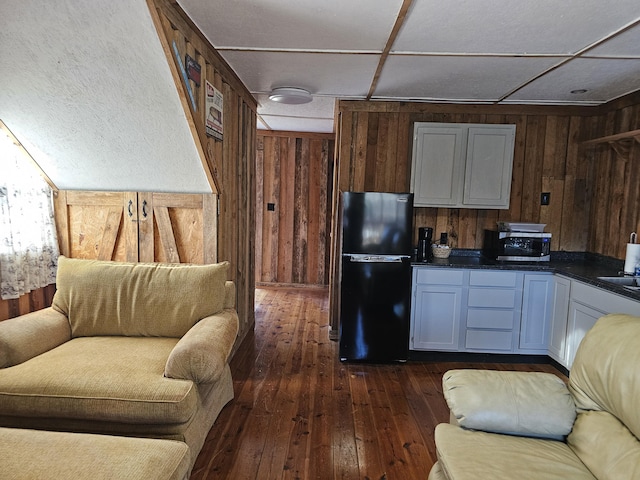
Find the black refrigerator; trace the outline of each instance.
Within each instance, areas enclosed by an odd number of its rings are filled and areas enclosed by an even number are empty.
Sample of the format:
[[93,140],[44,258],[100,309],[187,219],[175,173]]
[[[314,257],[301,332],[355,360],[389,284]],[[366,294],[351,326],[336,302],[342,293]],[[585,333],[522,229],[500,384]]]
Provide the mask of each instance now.
[[339,355],[341,361],[379,363],[402,362],[408,360],[409,346],[409,317],[410,313],[413,195],[408,193],[344,192],[341,197],[342,245]]

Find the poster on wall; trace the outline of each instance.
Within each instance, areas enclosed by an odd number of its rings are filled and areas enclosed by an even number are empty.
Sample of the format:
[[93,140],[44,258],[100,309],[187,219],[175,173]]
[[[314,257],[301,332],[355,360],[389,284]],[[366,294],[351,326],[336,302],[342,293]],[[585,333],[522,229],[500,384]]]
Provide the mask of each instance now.
[[189,79],[193,80],[197,87],[200,87],[201,79],[201,67],[189,54],[185,55],[185,60],[187,75]]
[[206,110],[207,114],[205,123],[207,135],[213,137],[217,140],[223,141],[223,94],[213,86],[209,81],[205,80],[206,86]]

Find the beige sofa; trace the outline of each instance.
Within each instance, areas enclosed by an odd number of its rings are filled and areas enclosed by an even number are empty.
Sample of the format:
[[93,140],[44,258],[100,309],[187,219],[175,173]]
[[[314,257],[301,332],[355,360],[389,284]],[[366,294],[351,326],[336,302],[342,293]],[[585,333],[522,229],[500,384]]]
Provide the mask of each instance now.
[[587,334],[580,345],[570,373],[568,389],[555,375],[541,373],[456,370],[444,373],[443,390],[455,424],[441,424],[436,427],[435,437],[438,460],[429,474],[429,480],[537,479],[639,480],[640,474],[640,318],[626,315],[609,315],[601,318]]
[[0,323],[0,427],[60,431],[179,440],[188,444],[190,471],[209,430],[224,405],[233,398],[233,386],[228,361],[238,330],[234,284],[226,280],[228,263],[205,265],[122,263],[74,259],[60,257],[56,291],[52,307]]

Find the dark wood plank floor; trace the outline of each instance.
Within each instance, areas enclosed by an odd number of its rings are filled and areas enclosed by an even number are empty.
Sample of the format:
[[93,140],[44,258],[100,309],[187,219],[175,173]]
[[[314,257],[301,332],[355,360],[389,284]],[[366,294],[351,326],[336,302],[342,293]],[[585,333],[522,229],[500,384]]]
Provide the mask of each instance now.
[[483,368],[559,372],[549,365],[523,364],[411,362],[400,365],[378,365],[344,364],[338,361],[337,343],[329,340],[328,295],[324,289],[256,289],[256,329],[243,343],[231,363],[236,398],[223,410],[210,432],[193,469],[191,480],[234,479],[387,479],[425,479],[435,460],[433,431],[436,424],[448,421],[449,414],[441,390],[442,373],[453,368]]

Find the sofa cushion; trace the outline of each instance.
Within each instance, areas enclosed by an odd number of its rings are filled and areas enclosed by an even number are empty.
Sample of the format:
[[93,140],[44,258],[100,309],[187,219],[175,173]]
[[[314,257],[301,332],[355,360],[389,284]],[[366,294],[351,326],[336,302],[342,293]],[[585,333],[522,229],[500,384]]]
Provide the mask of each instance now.
[[140,424],[183,424],[189,422],[197,409],[199,400],[196,387],[192,381],[164,378],[163,373],[166,360],[178,340],[170,338],[134,337],[83,337],[68,341],[56,348],[19,365],[0,370],[0,417],[14,417],[75,419],[92,421]]
[[597,480],[566,444],[561,441],[521,437],[467,430],[460,427],[447,424],[441,424],[436,427],[435,437],[438,461],[444,475],[448,480],[476,480],[480,479],[503,480],[589,480]]
[[57,290],[53,300],[53,308],[68,316],[73,337],[111,335],[181,337],[199,320],[223,309],[227,292],[225,285],[229,262],[206,265],[131,263],[75,259],[60,257],[57,275]]
[[182,480],[186,478],[189,470],[190,456],[189,448],[185,443],[174,441],[59,432],[38,431],[15,428],[0,428],[0,458],[2,458],[2,470],[0,477],[16,480],[40,479],[77,480],[85,479],[98,480],[126,479],[131,480]]
[[464,427],[492,432],[563,439],[571,430],[576,414],[575,405],[563,380],[553,374],[540,372],[520,372],[461,369],[447,371],[443,377],[443,392],[448,405],[458,424]]
[[615,314],[601,317],[583,339],[577,352],[570,374],[569,387],[573,395],[577,408],[585,410],[600,410],[609,412],[619,419],[636,437],[640,439],[640,409],[637,402],[640,397],[640,360],[640,349],[637,342],[640,337],[640,318],[628,315]]
[[640,479],[640,443],[620,421],[608,412],[589,411],[579,414],[572,431],[567,440],[569,445],[583,462],[599,480],[629,480]]

